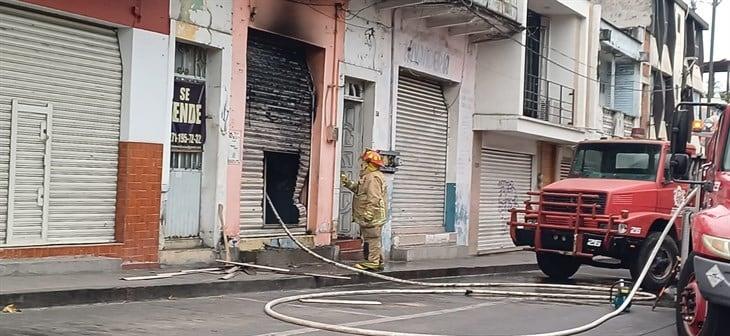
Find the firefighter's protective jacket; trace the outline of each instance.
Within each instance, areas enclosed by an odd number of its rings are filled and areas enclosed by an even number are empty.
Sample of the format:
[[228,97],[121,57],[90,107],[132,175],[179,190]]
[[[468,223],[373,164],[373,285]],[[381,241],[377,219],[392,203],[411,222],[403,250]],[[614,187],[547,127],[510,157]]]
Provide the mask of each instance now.
[[373,228],[382,226],[386,220],[386,188],[385,179],[383,173],[379,171],[364,171],[361,175],[359,181],[355,182],[347,180],[343,181],[344,186],[354,193],[353,208],[353,221],[364,228]]

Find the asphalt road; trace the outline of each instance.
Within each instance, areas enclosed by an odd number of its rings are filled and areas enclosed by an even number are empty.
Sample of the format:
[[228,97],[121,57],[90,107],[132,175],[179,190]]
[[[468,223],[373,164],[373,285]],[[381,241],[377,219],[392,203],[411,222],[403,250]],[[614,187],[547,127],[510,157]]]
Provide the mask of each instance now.
[[[17,314],[0,314],[0,335],[58,336],[113,335],[169,335],[173,336],[224,335],[248,336],[257,335],[291,336],[296,335],[329,335],[334,333],[313,330],[277,321],[263,314],[263,306],[270,300],[278,297],[318,291],[317,290],[254,293],[213,297],[113,304],[74,306],[25,310]],[[610,311],[608,304],[558,303],[506,298],[502,299],[456,295],[393,295],[389,296],[357,296],[348,299],[381,301],[383,305],[365,306],[322,304],[292,304],[280,306],[279,311],[298,317],[322,322],[376,329],[407,332],[458,335],[518,335],[567,329],[590,321]],[[634,306],[631,311],[584,335],[640,335],[663,336],[675,335],[673,309],[662,308],[652,311],[646,306]],[[448,281],[504,281],[537,282],[545,281],[539,272],[459,278]],[[619,278],[629,276],[625,272],[607,271],[586,268],[577,277],[577,281],[583,283],[609,283]],[[363,286],[351,286],[324,289],[325,291],[349,289],[392,288],[392,284],[371,284]]]

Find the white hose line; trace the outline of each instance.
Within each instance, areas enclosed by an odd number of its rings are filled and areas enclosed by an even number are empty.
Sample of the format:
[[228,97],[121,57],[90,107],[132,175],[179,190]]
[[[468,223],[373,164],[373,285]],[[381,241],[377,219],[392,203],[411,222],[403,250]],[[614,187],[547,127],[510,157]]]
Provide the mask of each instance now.
[[[301,319],[289,316],[276,312],[273,308],[277,305],[302,299],[328,297],[347,295],[388,294],[440,294],[475,293],[481,290],[446,290],[442,289],[420,290],[396,289],[345,291],[337,292],[307,294],[280,298],[267,303],[264,309],[268,315],[279,320],[303,326],[336,332],[370,336],[449,336],[434,334],[420,334],[384,331],[364,329],[324,323]],[[434,283],[418,281],[404,280],[351,267],[323,257],[309,249],[296,239],[283,222],[267,193],[266,198],[285,232],[300,248],[319,260],[337,267],[384,280],[404,284],[428,287],[514,287],[567,290],[605,291],[607,287],[593,286],[582,286],[524,283]],[[538,334],[520,335],[524,336],[560,336],[573,335],[588,331],[621,314],[631,303],[638,294],[637,300],[655,296],[649,293],[639,292],[640,286],[647,274],[664,240],[670,231],[681,212],[693,198],[700,189],[696,188],[690,192],[682,203],[673,214],[670,220],[662,232],[639,276],[626,299],[619,308],[587,324],[571,329]],[[490,291],[486,294],[510,296],[510,291]],[[544,294],[554,294],[552,293],[534,293],[534,297],[542,298]]]

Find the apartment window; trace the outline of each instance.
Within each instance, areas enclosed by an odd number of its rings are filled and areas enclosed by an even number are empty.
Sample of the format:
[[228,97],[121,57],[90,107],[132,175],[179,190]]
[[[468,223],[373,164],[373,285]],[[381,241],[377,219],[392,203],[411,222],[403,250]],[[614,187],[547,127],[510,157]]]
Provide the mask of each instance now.
[[545,65],[544,58],[548,57],[548,53],[545,52],[547,47],[547,37],[548,27],[544,18],[540,14],[528,10],[526,40],[525,77],[525,81],[524,114],[531,117],[544,119],[546,117],[540,114],[540,103],[541,83],[542,75],[545,70]]

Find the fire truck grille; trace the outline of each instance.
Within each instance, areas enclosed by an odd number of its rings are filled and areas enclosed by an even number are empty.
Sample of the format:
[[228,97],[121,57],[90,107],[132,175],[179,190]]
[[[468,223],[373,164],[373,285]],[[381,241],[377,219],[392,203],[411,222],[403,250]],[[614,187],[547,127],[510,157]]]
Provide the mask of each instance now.
[[[583,203],[587,205],[596,204],[599,206],[596,210],[596,214],[604,214],[605,212],[606,201],[607,197],[606,194],[597,194],[599,198],[584,198]],[[543,195],[543,202],[568,203],[577,203],[578,199],[577,195],[573,196],[565,195]],[[572,213],[576,213],[576,206],[572,205],[559,205],[545,204],[542,208],[546,211]],[[584,207],[581,212],[587,214],[592,212],[591,207]]]

